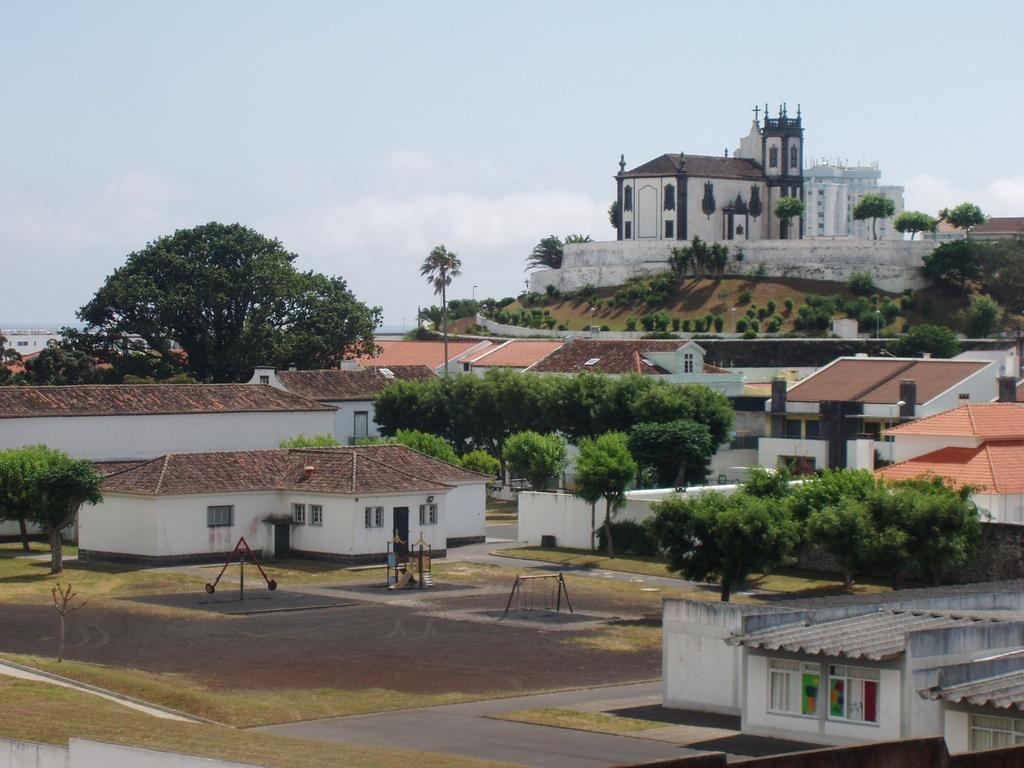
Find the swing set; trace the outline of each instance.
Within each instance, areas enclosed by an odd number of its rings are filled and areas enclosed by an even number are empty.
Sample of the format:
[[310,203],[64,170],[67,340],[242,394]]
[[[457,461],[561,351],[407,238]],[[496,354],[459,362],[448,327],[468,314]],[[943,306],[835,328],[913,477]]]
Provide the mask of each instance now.
[[244,570],[246,555],[255,564],[266,583],[269,591],[275,591],[278,585],[275,580],[268,577],[255,553],[250,548],[244,537],[241,537],[214,581],[205,585],[206,594],[213,595],[221,578],[230,564],[237,558],[239,565],[239,601],[244,600]]
[[560,612],[563,594],[570,613],[574,614],[563,573],[555,574],[527,575],[517,575],[502,618],[506,618],[514,602],[518,598],[517,611],[521,612],[539,610]]

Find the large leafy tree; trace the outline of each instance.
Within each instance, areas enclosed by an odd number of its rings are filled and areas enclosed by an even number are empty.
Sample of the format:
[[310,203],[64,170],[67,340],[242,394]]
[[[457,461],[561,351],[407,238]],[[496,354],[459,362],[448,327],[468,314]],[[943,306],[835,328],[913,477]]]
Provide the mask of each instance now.
[[25,382],[36,385],[72,385],[105,383],[104,370],[98,366],[96,360],[89,352],[64,343],[54,343],[49,345],[35,357],[25,362]]
[[504,458],[511,471],[524,477],[529,481],[532,489],[536,491],[545,490],[550,479],[561,474],[566,462],[566,441],[562,436],[550,433],[543,434],[530,430],[510,435],[504,443]]
[[8,347],[8,340],[0,333],[0,384],[6,383],[10,376],[9,365],[20,360],[20,355],[14,350]]
[[924,212],[916,211],[904,211],[898,215],[894,221],[894,229],[899,232],[904,234],[909,233],[912,241],[918,232],[935,232],[938,224],[937,219]]
[[880,547],[880,539],[873,516],[865,503],[853,497],[847,496],[839,499],[835,504],[813,511],[807,519],[807,538],[820,549],[832,556],[841,567],[844,577],[844,587],[849,588],[853,584],[855,576],[863,573],[878,562]]
[[603,498],[605,502],[604,534],[609,558],[614,556],[611,523],[614,515],[625,503],[625,493],[637,470],[637,466],[629,451],[627,435],[621,432],[608,432],[594,439],[586,438],[580,441],[575,470],[575,482],[580,496],[593,504],[592,499]]
[[979,278],[982,274],[982,258],[985,248],[975,241],[965,240],[958,240],[940,244],[932,253],[924,257],[922,271],[927,278],[933,282],[958,287],[965,298],[967,295],[969,281]]
[[776,217],[780,220],[780,236],[784,239],[788,238],[791,219],[803,216],[805,208],[804,202],[798,197],[783,196],[779,198],[776,204],[774,212]]
[[703,482],[707,476],[711,457],[715,449],[708,426],[689,419],[679,419],[663,423],[646,422],[635,424],[629,432],[629,448],[640,467],[650,469],[659,488],[684,486]]
[[29,551],[29,544],[27,522],[31,516],[32,506],[35,500],[32,494],[30,479],[46,462],[50,454],[50,449],[43,445],[35,445],[0,451],[0,521],[16,521],[19,525],[23,551]]
[[983,294],[972,299],[967,311],[965,321],[965,330],[970,338],[984,338],[989,336],[998,328],[1002,314],[1002,309],[992,297]]
[[985,243],[980,256],[982,276],[981,281],[984,291],[993,297],[1008,311],[1014,314],[1024,314],[1024,239],[1013,239],[989,243]]
[[883,194],[865,194],[854,207],[852,213],[854,220],[865,220],[870,219],[872,224],[872,239],[877,241],[877,232],[876,225],[878,219],[885,219],[891,217],[895,212],[895,202]]
[[551,235],[540,240],[527,258],[527,269],[559,269],[562,264],[564,247],[562,241],[558,236]]
[[345,357],[372,351],[374,327],[378,326],[382,311],[359,302],[340,278],[295,270],[296,255],[285,250],[282,244],[239,224],[226,225],[213,222],[160,238],[128,256],[126,263],[107,278],[92,300],[79,310],[79,317],[89,325],[86,330],[113,345],[137,336],[149,350],[168,360],[180,355],[173,345],[179,344],[190,372],[201,381],[239,381],[258,363],[295,364],[305,367],[332,367]]
[[447,289],[451,284],[454,278],[461,275],[461,261],[456,253],[448,251],[444,245],[439,245],[432,249],[422,264],[420,270],[421,274],[433,288],[436,295],[440,295],[442,300],[442,331],[444,343],[444,375],[448,376],[448,359],[447,306]]
[[954,227],[963,230],[967,236],[971,230],[985,223],[988,217],[984,213],[976,204],[965,202],[951,208],[944,208],[939,211],[938,218],[945,221]]
[[651,505],[654,513],[648,524],[667,557],[670,569],[690,579],[705,581],[716,580],[720,583],[722,602],[728,602],[734,587],[743,583],[751,573],[768,571],[780,564],[794,549],[799,540],[799,527],[792,519],[785,505],[774,499],[755,497],[741,491],[730,496],[709,492],[685,498],[675,494]]
[[915,357],[922,356],[927,353],[936,358],[951,358],[960,353],[960,344],[954,332],[950,329],[944,326],[928,324],[921,324],[912,327],[907,333],[892,342],[889,346],[889,351],[896,356],[905,357]]

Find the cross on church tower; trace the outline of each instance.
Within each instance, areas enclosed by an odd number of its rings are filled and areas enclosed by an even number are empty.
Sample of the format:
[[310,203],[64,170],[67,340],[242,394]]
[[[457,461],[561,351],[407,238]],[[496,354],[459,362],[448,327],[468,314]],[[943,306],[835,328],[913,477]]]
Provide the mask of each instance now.
[[755,122],[759,122],[759,115],[761,111],[760,107],[756,105],[755,106],[752,111],[755,113]]

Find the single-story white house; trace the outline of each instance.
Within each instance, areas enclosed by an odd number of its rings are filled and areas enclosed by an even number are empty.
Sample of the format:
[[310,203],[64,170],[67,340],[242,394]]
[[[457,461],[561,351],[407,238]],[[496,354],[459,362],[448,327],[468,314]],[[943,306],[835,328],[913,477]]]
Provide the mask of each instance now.
[[166,384],[118,385],[38,386],[0,386],[0,450],[41,443],[63,451],[74,458],[102,461],[149,459],[169,453],[277,448],[283,440],[302,434],[331,433],[334,427],[334,408],[271,386],[239,384]]
[[257,367],[249,383],[268,385],[336,409],[333,429],[329,432],[341,445],[352,445],[361,438],[379,436],[378,426],[375,421],[374,400],[377,394],[396,381],[422,381],[436,378],[434,370],[422,365],[364,368],[348,362],[347,367],[339,369],[297,370],[276,370],[270,367]]
[[944,735],[951,753],[989,748],[1005,737],[992,732],[1024,733],[1024,686],[985,699],[977,688],[965,692],[962,686],[1000,674],[1020,674],[1020,661],[995,670],[971,665],[1017,654],[1024,645],[1024,598],[1019,581],[980,585],[908,591],[866,597],[830,598],[767,606],[665,599],[663,618],[663,706],[740,715],[743,733],[831,745],[840,745]]
[[435,556],[443,556],[449,546],[483,541],[486,485],[490,478],[443,462],[398,444],[340,448],[168,454],[108,475],[103,486],[104,499],[99,505],[82,507],[79,517],[79,558],[155,563],[216,560],[227,556],[241,535],[266,557],[300,556],[352,564],[382,561],[395,534],[405,543],[430,545]]

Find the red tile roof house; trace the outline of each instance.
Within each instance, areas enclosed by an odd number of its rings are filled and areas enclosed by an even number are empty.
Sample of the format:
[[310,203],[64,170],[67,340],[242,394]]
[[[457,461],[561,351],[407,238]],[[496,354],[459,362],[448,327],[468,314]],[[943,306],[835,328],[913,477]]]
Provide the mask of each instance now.
[[257,367],[249,384],[268,384],[272,387],[315,401],[335,409],[333,429],[324,432],[333,435],[338,442],[344,445],[354,444],[359,438],[380,435],[374,419],[374,399],[378,393],[396,381],[420,381],[436,378],[434,371],[429,367],[423,365],[365,368],[351,364],[351,367],[338,369],[302,370],[276,370],[271,367]]
[[991,402],[997,398],[997,386],[1014,380],[999,376],[998,363],[982,360],[945,360],[925,358],[872,358],[865,356],[840,358],[788,389],[785,381],[777,380],[772,383],[772,396],[766,405],[769,437],[759,439],[758,462],[763,467],[776,467],[782,462],[794,464],[800,469],[856,467],[873,469],[875,452],[889,460],[892,444],[882,440],[882,431],[894,424],[939,413],[968,400],[977,403]]
[[941,477],[958,488],[968,485],[976,489],[971,498],[997,522],[1024,523],[1024,405],[1012,401],[982,404],[968,404],[887,430],[885,434],[892,437],[896,463],[878,470],[877,476],[890,480]]
[[[400,445],[324,449],[246,451],[191,454],[168,454],[109,475],[103,485],[104,502],[82,508],[79,524],[79,558],[84,559],[159,563],[164,562],[217,561],[231,551],[240,536],[266,557],[301,556],[352,564],[382,561],[396,529],[403,541],[429,543],[435,556],[444,556],[448,547],[465,541],[462,531],[475,530],[474,540],[484,540],[484,489],[490,478],[453,466]],[[456,492],[464,487],[479,491],[460,497]]]
[[[374,342],[377,349],[377,354],[364,356],[356,359],[356,363],[366,368],[379,367],[394,368],[398,366],[427,366],[439,374],[444,373],[444,345],[442,341],[392,340],[378,340]],[[448,344],[448,369],[450,373],[463,372],[463,360],[494,346],[491,341],[483,339],[449,339]]]
[[334,425],[334,409],[315,401],[271,387],[240,384],[157,384],[149,385],[15,386],[0,387],[0,449],[43,443],[75,457],[101,461],[151,458],[168,453],[278,448],[281,441],[299,434],[330,433]]

